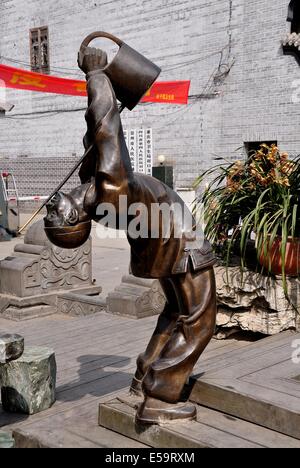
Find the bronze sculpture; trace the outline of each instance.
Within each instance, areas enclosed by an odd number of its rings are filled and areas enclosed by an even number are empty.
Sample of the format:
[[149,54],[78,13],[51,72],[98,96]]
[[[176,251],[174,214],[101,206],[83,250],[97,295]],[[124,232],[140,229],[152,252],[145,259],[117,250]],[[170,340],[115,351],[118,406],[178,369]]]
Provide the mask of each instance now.
[[[196,409],[192,404],[180,402],[182,392],[195,364],[212,337],[215,328],[216,306],[215,282],[213,268],[215,260],[211,247],[205,239],[199,246],[195,230],[186,226],[184,218],[174,216],[170,219],[170,235],[167,240],[160,224],[159,235],[154,238],[134,238],[128,229],[127,235],[131,248],[131,270],[136,277],[159,278],[167,299],[166,308],[159,317],[157,326],[145,352],[137,359],[137,369],[131,385],[131,392],[137,395],[144,394],[144,400],[137,412],[137,422],[147,424],[157,424],[164,421],[192,419],[196,418]],[[88,109],[86,113],[87,132],[84,138],[84,145],[88,152],[79,172],[81,185],[68,195],[60,192],[47,205],[48,214],[45,220],[45,230],[50,240],[57,245],[67,248],[73,248],[81,244],[90,233],[91,219],[101,223],[105,217],[97,211],[101,203],[110,203],[115,207],[118,221],[123,215],[120,208],[120,197],[127,197],[129,205],[138,204],[148,207],[148,220],[151,225],[150,205],[155,204],[179,205],[184,207],[184,203],[176,193],[161,182],[149,176],[133,173],[124,137],[116,95],[120,97],[137,80],[129,72],[124,74],[125,88],[115,90],[107,73],[108,66],[106,53],[101,50],[87,47],[90,41],[103,33],[97,33],[88,37],[82,46],[79,57],[79,67],[86,73],[88,94]],[[133,93],[127,101],[127,108],[133,108],[142,96],[139,88],[138,97]],[[149,67],[148,74],[155,79],[159,69]],[[122,55],[121,67],[130,66]],[[180,231],[181,236],[175,236],[175,230]],[[122,81],[122,72],[117,79]],[[117,221],[115,228],[121,228]],[[140,61],[138,56],[133,58]]]

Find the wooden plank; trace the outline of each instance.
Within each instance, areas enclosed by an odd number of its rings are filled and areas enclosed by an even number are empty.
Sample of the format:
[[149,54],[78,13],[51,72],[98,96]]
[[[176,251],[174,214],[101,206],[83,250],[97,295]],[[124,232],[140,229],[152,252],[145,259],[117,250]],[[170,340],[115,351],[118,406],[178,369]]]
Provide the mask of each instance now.
[[[23,416],[0,414],[0,424],[6,428],[19,428],[33,433],[39,426],[42,433],[49,426],[54,433],[68,434],[68,443],[72,444],[72,436],[68,430],[75,427],[74,443],[83,443],[82,436],[75,428],[86,422],[95,426],[98,401],[105,401],[113,394],[128,387],[135,369],[135,360],[138,354],[143,351],[154,329],[157,318],[152,317],[139,321],[135,321],[101,312],[94,316],[75,318],[50,317],[46,319],[40,319],[24,323],[9,322],[9,326],[6,330],[18,331],[25,336],[27,344],[55,346],[59,371],[58,401],[53,407],[45,412],[28,418]],[[244,362],[244,355],[256,359],[273,349],[275,354],[290,334],[283,335],[255,343],[241,342],[232,339],[222,342],[213,340],[201,358],[196,368],[208,373],[232,364],[239,365]],[[219,430],[220,443],[226,432],[220,421],[214,421],[213,432]],[[206,428],[199,427],[200,434],[211,434],[211,428],[202,421],[198,422]],[[96,431],[94,440],[85,441],[92,446],[98,444]],[[248,442],[255,446],[260,445],[257,440]],[[244,442],[240,436],[237,445],[242,446]],[[204,445],[209,445],[209,438],[204,439]],[[231,435],[239,436],[238,432]]]
[[199,407],[198,412],[198,417],[204,424],[208,424],[219,429],[244,438],[253,442],[260,444],[268,448],[300,448],[300,441],[291,437],[287,436],[240,419],[234,418],[223,413],[203,407]]
[[[232,372],[233,376],[237,375],[235,369],[240,369],[242,373],[248,363],[251,362],[261,363],[263,356],[269,353],[273,354],[273,362],[277,362],[277,352],[281,348],[290,350],[291,339],[297,339],[300,335],[283,333],[274,337],[274,342],[271,337],[267,338],[245,347],[242,349],[237,349],[231,353],[221,358],[214,358],[204,370],[209,371],[210,375],[214,373],[218,374],[222,372]],[[285,359],[287,355],[290,357],[291,353],[289,355],[285,352]]]
[[[296,409],[288,409],[288,403],[284,401],[284,396],[282,396],[282,402],[273,403],[274,399],[278,397],[277,393],[270,390],[263,389],[263,393],[255,384],[250,390],[250,384],[237,381],[233,382],[231,378],[228,381],[216,382],[197,381],[193,389],[191,396],[191,400],[213,409],[216,409],[230,415],[240,418],[296,438],[300,439],[300,411]],[[296,402],[299,409],[299,402]]]
[[[124,326],[130,328],[142,328],[150,326],[155,323],[155,317],[151,317],[143,320],[143,324],[141,321],[134,321],[121,317],[116,317],[106,313],[101,312],[91,316],[76,318],[68,318],[62,321],[56,318],[55,320],[43,319],[29,320],[31,321],[26,322],[27,328],[25,325],[10,321],[4,321],[7,322],[0,327],[7,331],[14,330],[14,332],[26,335],[27,339],[36,339],[37,336],[40,339],[47,338],[51,336],[53,340],[64,338],[68,339],[68,337],[74,333],[89,329],[90,331],[97,330],[101,331],[111,327],[116,327],[120,329]],[[35,323],[33,327],[33,322]]]
[[34,425],[29,429],[22,429],[18,428],[13,431],[13,435],[16,443],[16,448],[74,448],[78,449],[83,448],[91,448],[95,449],[104,448],[123,448],[134,449],[147,448],[147,446],[116,433],[95,425],[81,424],[59,428],[51,429],[47,420],[47,424],[41,423]]
[[293,363],[291,359],[283,362],[258,371],[241,377],[238,379],[252,384],[256,384],[257,386],[266,388],[287,394],[288,396],[292,396],[296,397],[300,400],[300,384],[299,380],[293,378],[296,374],[298,369],[297,365]]

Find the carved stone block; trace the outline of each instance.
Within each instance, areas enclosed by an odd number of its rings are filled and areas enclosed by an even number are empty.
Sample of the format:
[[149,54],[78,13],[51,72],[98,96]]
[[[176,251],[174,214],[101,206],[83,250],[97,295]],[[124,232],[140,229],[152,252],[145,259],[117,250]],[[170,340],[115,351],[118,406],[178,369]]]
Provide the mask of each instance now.
[[33,347],[26,349],[23,355],[17,360],[5,365],[0,366],[1,395],[2,405],[5,411],[14,413],[33,414],[43,411],[51,407],[55,401],[56,369],[56,363],[54,351],[46,348]]
[[[94,285],[92,277],[92,242],[90,238],[81,248],[71,250],[59,248],[51,244],[45,234],[42,220],[32,225],[27,232],[24,240],[24,244],[20,244],[15,247],[13,254],[0,262],[0,313],[6,318],[14,320],[23,320],[52,314],[60,312],[61,301],[59,301],[60,296],[68,292],[76,292],[83,296],[98,296],[102,289],[98,286]],[[81,309],[82,301],[76,310]]]
[[158,280],[152,280],[137,278],[131,275],[123,277],[122,282],[113,292],[108,295],[107,302],[107,311],[111,313],[127,316],[134,318],[143,318],[149,316],[160,314],[164,309],[166,301],[163,291]]
[[102,300],[97,297],[88,296],[79,294],[71,293],[65,293],[58,298],[58,302],[57,306],[60,312],[67,315],[74,317],[79,316],[86,316],[101,312],[106,311],[106,301]]

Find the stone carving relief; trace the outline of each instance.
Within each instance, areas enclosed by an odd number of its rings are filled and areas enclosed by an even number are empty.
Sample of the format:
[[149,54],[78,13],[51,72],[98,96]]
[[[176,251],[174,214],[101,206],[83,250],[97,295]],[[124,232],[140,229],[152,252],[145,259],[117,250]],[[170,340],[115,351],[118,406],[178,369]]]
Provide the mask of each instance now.
[[40,261],[41,283],[42,290],[53,288],[69,287],[83,283],[88,283],[91,279],[90,275],[91,251],[91,246],[89,242],[82,247],[71,251],[59,248],[54,246],[50,249],[45,250],[41,255]]

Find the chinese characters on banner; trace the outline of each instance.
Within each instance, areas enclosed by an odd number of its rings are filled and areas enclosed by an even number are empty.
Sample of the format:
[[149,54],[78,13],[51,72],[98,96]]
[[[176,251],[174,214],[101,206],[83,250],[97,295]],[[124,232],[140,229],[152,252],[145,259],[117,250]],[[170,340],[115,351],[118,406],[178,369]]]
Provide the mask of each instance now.
[[152,175],[153,157],[153,146],[152,137],[153,139],[152,129],[131,129],[129,130],[124,130],[125,139],[128,149],[130,157],[133,170],[135,172],[143,173],[148,175]]

